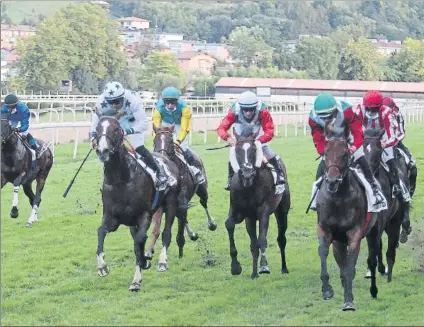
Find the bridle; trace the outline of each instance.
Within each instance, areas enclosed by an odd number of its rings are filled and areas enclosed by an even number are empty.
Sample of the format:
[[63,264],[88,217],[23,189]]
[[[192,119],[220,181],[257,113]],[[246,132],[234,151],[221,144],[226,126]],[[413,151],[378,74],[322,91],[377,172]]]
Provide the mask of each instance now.
[[[343,181],[348,173],[350,164],[352,159],[352,155],[348,151],[348,161],[347,168],[342,172],[339,165],[334,164],[330,164],[329,166],[325,165],[325,171],[324,178],[327,183],[328,181],[328,172],[331,168],[335,168],[340,174],[338,178],[336,178],[335,182],[337,187],[334,191],[329,189],[328,183],[327,186],[327,191],[331,193],[337,193],[338,190],[340,185]],[[347,141],[343,138],[331,138],[328,140],[339,140],[344,142],[347,147]],[[327,161],[325,158],[323,162]]]
[[118,124],[118,125],[120,129],[121,133],[118,134],[120,139],[115,139],[106,134],[107,131],[99,135],[97,135],[96,139],[97,143],[102,136],[104,136],[108,139],[109,139],[112,144],[116,144],[115,145],[110,151],[110,155],[114,154],[122,145],[124,141],[124,138],[123,131],[120,125],[118,120],[114,117],[112,117],[106,116],[108,117],[104,117],[100,118],[99,123],[100,125],[100,121],[103,119],[112,119],[119,123]]

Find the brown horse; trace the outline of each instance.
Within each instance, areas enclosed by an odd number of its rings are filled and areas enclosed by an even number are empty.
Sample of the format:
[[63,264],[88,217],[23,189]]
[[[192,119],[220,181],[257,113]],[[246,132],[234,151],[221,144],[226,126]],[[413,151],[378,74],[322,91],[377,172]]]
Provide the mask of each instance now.
[[150,264],[144,255],[145,245],[147,238],[147,231],[151,223],[153,213],[161,207],[166,213],[165,227],[162,235],[163,247],[158,266],[167,268],[167,250],[170,244],[172,227],[177,208],[177,197],[180,191],[180,184],[177,167],[170,160],[159,154],[154,154],[155,160],[170,172],[175,181],[168,189],[158,192],[151,177],[148,172],[146,166],[142,166],[137,159],[130,155],[124,145],[123,132],[118,120],[112,117],[102,117],[96,127],[98,146],[96,152],[99,159],[104,165],[104,176],[102,196],[103,206],[103,214],[102,223],[98,230],[98,239],[97,256],[98,272],[99,276],[106,276],[110,271],[104,260],[104,240],[107,233],[116,231],[121,224],[129,226],[134,242],[134,249],[136,260],[136,268],[133,280],[130,286],[129,291],[139,291],[142,278],[142,269],[148,269]]
[[[203,184],[196,184],[193,176],[183,158],[182,149],[174,143],[173,138],[174,126],[170,127],[162,127],[158,128],[154,126],[155,137],[153,142],[154,144],[154,151],[163,155],[170,159],[178,168],[181,181],[181,192],[178,198],[179,205],[176,216],[178,217],[178,231],[176,240],[179,248],[179,257],[183,257],[183,248],[185,244],[184,232],[184,228],[186,229],[190,239],[194,241],[198,239],[198,234],[192,231],[188,223],[187,216],[190,201],[195,193],[199,196],[201,205],[203,206],[207,216],[207,222],[209,230],[214,231],[217,227],[216,223],[209,213],[207,202],[208,202],[208,183],[205,170],[201,159],[193,153],[196,168],[200,170],[206,178]],[[150,247],[146,253],[146,257],[152,258],[155,244],[160,232],[160,228],[162,213],[160,210],[154,215],[154,225]]]
[[[384,129],[381,133],[371,130],[365,130],[364,150],[366,159],[367,159],[373,172],[380,184],[384,195],[388,201],[388,209],[381,212],[381,219],[384,227],[380,232],[380,247],[378,255],[378,271],[382,274],[386,273],[382,258],[382,242],[381,238],[384,230],[388,237],[388,246],[386,254],[387,263],[388,263],[387,280],[389,283],[392,279],[392,273],[396,255],[396,249],[398,244],[401,224],[405,216],[407,217],[404,228],[407,229],[409,226],[409,211],[410,203],[406,203],[398,197],[393,198],[392,195],[390,180],[388,173],[381,164],[381,158],[383,150],[381,143],[381,138],[384,134]],[[397,156],[399,171],[399,175],[407,186],[409,182],[406,170],[406,164],[403,156]]]
[[[258,269],[259,249],[261,253],[259,274],[270,274],[266,254],[268,225],[269,227],[269,216],[274,213],[278,227],[278,235],[277,239],[280,250],[281,260],[281,273],[288,273],[285,254],[287,222],[287,218],[290,207],[290,194],[288,182],[286,183],[284,192],[276,195],[273,177],[270,169],[264,166],[263,161],[262,147],[255,141],[257,134],[252,134],[247,137],[243,137],[234,132],[236,139],[232,160],[236,160],[241,169],[232,177],[230,185],[230,207],[228,217],[225,224],[229,236],[231,263],[231,274],[238,275],[242,273],[242,268],[237,258],[238,253],[235,245],[234,236],[235,225],[242,223],[244,219],[251,243],[250,248],[253,259],[251,279],[258,278]],[[259,221],[259,238],[257,237],[256,222]],[[282,163],[285,181],[287,181],[287,173]]]
[[367,263],[371,273],[371,281],[370,294],[375,298],[378,292],[375,276],[382,224],[378,222],[379,214],[367,213],[367,198],[364,190],[350,168],[351,156],[348,147],[348,129],[332,127],[330,122],[326,122],[325,133],[328,140],[324,153],[325,171],[324,179],[317,197],[317,209],[318,219],[317,230],[319,242],[319,253],[321,264],[322,295],[325,300],[333,298],[334,292],[329,282],[329,275],[327,269],[327,260],[330,244],[333,244],[333,252],[340,270],[340,276],[344,292],[344,305],[343,310],[356,310],[353,301],[352,283],[355,276],[355,268],[360,248],[361,241],[366,235],[369,250]]
[[[41,202],[41,194],[44,188],[45,183],[53,164],[53,155],[46,143],[38,139],[34,139],[41,147],[39,158],[32,164],[32,154],[29,146],[18,133],[14,132],[9,122],[8,115],[2,115],[1,120],[1,189],[8,182],[12,183],[14,187],[14,192],[12,208],[10,214],[11,218],[17,218],[19,214],[18,205],[18,195],[20,186],[22,185],[25,193],[29,200],[32,210],[26,226],[31,227],[34,222],[38,221],[38,214],[37,212]],[[34,194],[32,188],[32,182],[36,179],[36,193]]]

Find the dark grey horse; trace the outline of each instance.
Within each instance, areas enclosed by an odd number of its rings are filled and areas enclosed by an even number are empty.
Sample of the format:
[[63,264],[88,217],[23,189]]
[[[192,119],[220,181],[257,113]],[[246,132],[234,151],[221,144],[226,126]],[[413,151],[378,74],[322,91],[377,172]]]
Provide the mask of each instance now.
[[[288,273],[285,254],[286,240],[285,233],[287,229],[287,218],[290,207],[290,196],[289,185],[285,183],[285,189],[283,193],[279,194],[275,194],[275,187],[273,177],[269,168],[265,167],[262,162],[263,155],[261,146],[257,147],[257,143],[255,141],[256,135],[251,135],[248,137],[243,137],[238,135],[234,132],[236,138],[235,153],[235,157],[241,169],[233,177],[231,181],[230,194],[230,207],[228,217],[225,224],[229,236],[231,261],[231,274],[238,275],[242,272],[242,268],[237,258],[238,253],[235,245],[234,236],[235,225],[241,223],[245,220],[246,228],[251,240],[250,248],[253,259],[252,271],[251,278],[258,278],[258,268],[259,248],[261,253],[259,273],[270,273],[267,261],[266,253],[267,243],[267,235],[269,223],[269,216],[274,212],[278,226],[278,235],[277,239],[280,250],[282,264],[281,269],[281,273]],[[259,221],[259,238],[257,237],[256,222]],[[284,169],[284,177],[287,182],[286,168],[282,165]]]
[[102,224],[98,230],[98,241],[97,254],[98,272],[99,276],[106,276],[110,271],[104,261],[104,240],[107,233],[116,231],[121,224],[129,226],[134,242],[134,250],[136,258],[136,271],[129,291],[139,291],[142,278],[141,270],[150,267],[144,255],[148,229],[151,223],[153,213],[160,207],[163,207],[166,214],[165,228],[162,234],[163,247],[158,265],[167,267],[167,252],[171,239],[171,231],[177,208],[177,197],[180,191],[180,185],[177,166],[160,154],[153,154],[165,163],[176,181],[167,192],[161,191],[158,195],[152,180],[148,173],[143,169],[134,157],[130,155],[124,145],[124,137],[118,120],[111,117],[101,117],[96,130],[98,135],[96,152],[100,161],[104,163],[104,178],[102,195],[103,205],[103,213]]
[[[380,212],[383,227],[380,231],[380,247],[378,255],[378,271],[382,274],[386,273],[382,258],[382,242],[381,237],[384,229],[388,237],[388,246],[386,256],[388,265],[387,278],[389,283],[392,279],[392,273],[396,255],[396,249],[398,244],[401,224],[405,216],[407,217],[404,222],[404,228],[406,231],[409,227],[409,210],[410,204],[405,202],[397,197],[393,198],[392,195],[390,180],[388,173],[381,164],[381,157],[383,150],[381,144],[381,138],[384,133],[384,129],[381,133],[371,130],[365,130],[365,134],[364,146],[365,156],[368,161],[373,172],[380,184],[384,195],[388,201],[388,209]],[[406,170],[406,164],[403,156],[398,156],[399,176],[408,187],[409,183]]]
[[[177,155],[177,151],[181,155],[182,149],[176,145],[173,140],[173,136],[174,126],[158,128],[154,127],[155,137],[153,142],[155,152],[163,154],[175,163],[178,167],[181,179],[181,192],[179,196],[179,204],[177,214],[179,224],[177,238],[176,240],[179,248],[179,257],[183,257],[183,248],[185,243],[184,232],[185,227],[191,240],[198,240],[198,234],[192,231],[187,220],[187,215],[190,202],[195,193],[199,196],[201,204],[206,212],[208,228],[213,232],[217,227],[216,223],[209,213],[208,206],[208,184],[205,170],[202,161],[193,153],[195,157],[195,167],[202,171],[206,179],[204,183],[196,185],[192,175],[187,166]],[[149,249],[146,254],[147,257],[152,257],[154,250],[154,246],[159,235],[162,215],[159,209],[154,216],[154,227],[152,233],[152,238]]]
[[343,310],[355,310],[352,288],[352,283],[355,276],[355,268],[360,248],[361,241],[366,235],[369,250],[367,263],[371,273],[371,283],[370,292],[373,297],[377,297],[376,275],[377,257],[378,253],[382,224],[377,223],[380,215],[367,213],[367,201],[365,191],[349,168],[351,159],[348,147],[347,136],[348,130],[331,126],[331,122],[326,122],[325,133],[328,140],[324,153],[325,163],[325,175],[317,197],[317,209],[318,219],[317,230],[319,242],[319,253],[321,264],[322,295],[325,300],[333,298],[334,292],[329,282],[329,275],[327,269],[327,260],[330,244],[333,244],[334,256],[339,267],[341,280],[344,291],[344,305]]
[[[53,163],[53,156],[46,143],[38,139],[35,139],[41,148],[40,155],[36,161],[35,166],[32,166],[32,154],[30,148],[18,133],[14,132],[9,122],[8,115],[2,115],[1,120],[1,189],[8,182],[12,183],[14,187],[13,201],[10,216],[13,218],[17,218],[19,214],[18,205],[18,195],[20,186],[22,185],[25,193],[29,200],[32,210],[26,226],[30,227],[38,220],[38,214],[37,212],[41,202],[41,194]],[[36,179],[36,193],[34,194],[32,188],[32,182]]]

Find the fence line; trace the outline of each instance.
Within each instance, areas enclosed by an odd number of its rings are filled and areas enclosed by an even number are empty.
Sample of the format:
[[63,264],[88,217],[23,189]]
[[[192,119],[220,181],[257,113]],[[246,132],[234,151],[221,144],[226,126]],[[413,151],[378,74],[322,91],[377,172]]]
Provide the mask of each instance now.
[[[54,148],[56,144],[60,144],[59,137],[59,132],[65,129],[71,129],[71,131],[67,131],[65,135],[68,136],[68,141],[74,142],[74,147],[73,158],[76,158],[79,143],[89,140],[89,131],[92,123],[88,121],[82,121],[78,122],[55,122],[31,124],[30,128],[34,131],[50,130],[50,135],[45,133],[43,139],[47,140],[50,137],[51,147],[54,155]],[[273,113],[273,118],[275,126],[275,135],[287,138],[288,134],[289,126],[294,127],[294,136],[306,136],[309,132],[309,127],[308,122],[309,110],[304,110],[300,111],[278,111]],[[219,114],[196,114],[192,116],[193,121],[191,127],[191,131],[188,136],[188,141],[191,146],[193,142],[192,137],[195,132],[203,133],[203,144],[207,144],[209,140],[208,132],[215,130],[226,113]],[[424,122],[424,107],[416,105],[415,106],[405,107],[402,110],[406,123]],[[149,123],[149,130],[145,133],[149,135],[152,131],[151,123]],[[221,141],[218,137],[214,138],[219,144]],[[37,132],[34,133],[37,137]],[[150,117],[147,118],[151,121]]]

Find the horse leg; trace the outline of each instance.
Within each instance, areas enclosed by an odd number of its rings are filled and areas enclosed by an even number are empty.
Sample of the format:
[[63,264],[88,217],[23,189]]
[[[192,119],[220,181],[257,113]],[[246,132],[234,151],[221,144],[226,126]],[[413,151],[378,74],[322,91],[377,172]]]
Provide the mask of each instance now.
[[28,198],[30,203],[31,208],[32,207],[34,203],[35,194],[34,193],[32,190],[32,182],[29,183],[25,184],[24,183],[23,188],[24,192]]
[[13,181],[13,195],[12,208],[10,214],[11,218],[16,218],[19,216],[19,212],[18,207],[19,201],[18,197],[20,185],[23,178],[26,174],[27,173],[23,172]]
[[[344,304],[343,311],[355,311],[356,309],[353,302],[354,298],[352,288],[353,280],[355,277],[355,269],[358,256],[360,248],[361,234],[361,230],[355,230],[355,232],[347,234],[348,240],[348,244],[346,253],[345,264],[342,268],[342,272],[344,283]],[[375,270],[374,273],[375,276]]]
[[136,267],[133,279],[131,285],[130,283],[129,291],[134,291],[136,292],[140,290],[140,285],[142,281],[142,269],[149,269],[151,266],[150,262],[147,261],[144,255],[145,244],[147,239],[147,231],[150,225],[151,221],[149,216],[149,212],[145,212],[137,222],[137,227],[132,226],[130,229],[134,242],[134,249],[136,260]]
[[380,244],[381,238],[379,232],[379,228],[378,223],[375,224],[366,237],[368,246],[368,255],[367,264],[371,274],[370,279],[371,277],[371,282],[370,293],[373,298],[376,298],[378,293],[378,289],[376,285],[376,275],[377,259],[378,253],[381,249]]
[[280,250],[281,260],[282,264],[281,273],[289,273],[286,263],[285,250],[286,244],[287,242],[285,234],[287,229],[287,218],[288,212],[282,210],[281,211],[280,206],[275,213],[276,221],[277,219],[278,231],[278,235],[277,240]]
[[417,171],[417,167],[415,166],[410,169],[409,177],[410,189],[410,193],[411,199],[413,195],[414,195],[416,187]]
[[383,249],[383,243],[382,238],[380,235],[379,249],[377,259],[378,257],[378,265],[377,269],[380,274],[383,275],[386,273],[386,267],[384,266],[383,259],[382,251]]
[[196,241],[199,237],[199,235],[190,228],[187,218],[188,206],[188,201],[185,196],[185,194],[182,190],[179,194],[178,199],[178,211],[182,213],[181,216],[184,222],[184,225],[186,229],[187,233],[189,237],[192,241]]
[[231,274],[234,275],[240,275],[242,271],[242,268],[237,258],[238,253],[236,247],[234,239],[235,222],[234,219],[231,204],[230,206],[229,215],[225,223],[226,228],[229,236],[230,248],[230,254],[232,262],[231,263]]
[[36,179],[36,191],[35,196],[32,207],[32,211],[27,223],[27,227],[31,227],[34,222],[38,221],[38,216],[37,212],[39,205],[40,207],[41,199],[41,194],[44,188],[46,178],[45,174],[40,174]]
[[[398,217],[394,216],[391,220],[389,225],[386,231],[388,238],[388,245],[386,253],[386,258],[388,267],[387,276],[387,282],[391,282],[393,269],[395,262],[396,253],[396,249],[398,244],[400,231],[400,225],[401,223]],[[399,213],[395,214],[399,216]]]
[[402,243],[406,243],[408,239],[408,235],[411,233],[412,229],[410,225],[410,219],[409,215],[410,207],[410,203],[402,203],[401,205],[402,205],[404,210],[403,211],[402,228],[399,240]]
[[196,193],[199,197],[200,198],[200,202],[206,213],[208,221],[207,222],[209,230],[212,231],[216,230],[217,226],[216,222],[215,221],[211,216],[209,212],[207,204],[208,198],[208,194],[207,187],[206,183],[204,183],[199,185],[197,190]]
[[164,229],[162,233],[162,242],[163,246],[159,257],[159,261],[157,267],[157,272],[163,272],[168,269],[167,256],[167,251],[171,241],[172,235],[172,227],[175,217],[177,209],[177,205],[178,205],[176,197],[169,194],[167,199],[167,203],[165,204],[166,208],[165,219],[165,225]]
[[187,214],[187,210],[184,214],[184,212],[179,212],[177,213],[178,223],[178,230],[176,240],[179,250],[179,258],[182,258],[183,256],[183,249],[185,244],[185,240],[184,231],[185,226],[188,226],[188,223],[187,225],[185,224],[186,220],[185,215]]
[[154,224],[152,232],[152,239],[150,243],[149,249],[146,251],[145,256],[147,260],[152,260],[154,252],[154,248],[157,240],[160,234],[160,229],[163,211],[163,210],[164,209],[160,208],[154,213],[153,218],[153,220]]
[[2,174],[1,175],[1,189],[3,188],[6,183],[7,185],[7,180],[5,176]]
[[[267,215],[268,208],[265,208],[264,213],[261,214],[259,220],[259,237],[257,241],[257,247],[259,247],[261,255],[259,273],[261,274],[265,273],[268,274],[270,273],[270,269],[269,269],[266,255],[267,241],[267,235],[269,224],[269,215]],[[255,234],[256,232],[256,225],[255,227]]]
[[256,226],[256,220],[252,217],[248,217],[245,219],[246,229],[250,238],[250,248],[253,260],[252,263],[252,270],[251,279],[255,279],[259,277],[258,272],[258,265],[259,251],[257,235]]
[[101,226],[98,229],[98,244],[96,253],[97,263],[97,272],[99,276],[104,277],[108,275],[110,271],[109,267],[106,264],[104,260],[104,241],[107,233],[116,231],[119,226],[119,224],[115,221],[113,221],[111,225],[113,226],[109,231],[107,227],[106,226],[107,218],[103,217],[103,221]]
[[333,297],[334,292],[329,282],[329,276],[327,268],[327,259],[329,252],[329,248],[331,241],[331,236],[327,235],[327,234],[318,224],[317,228],[319,243],[318,253],[319,253],[321,264],[321,270],[322,292],[322,296],[325,301]]

